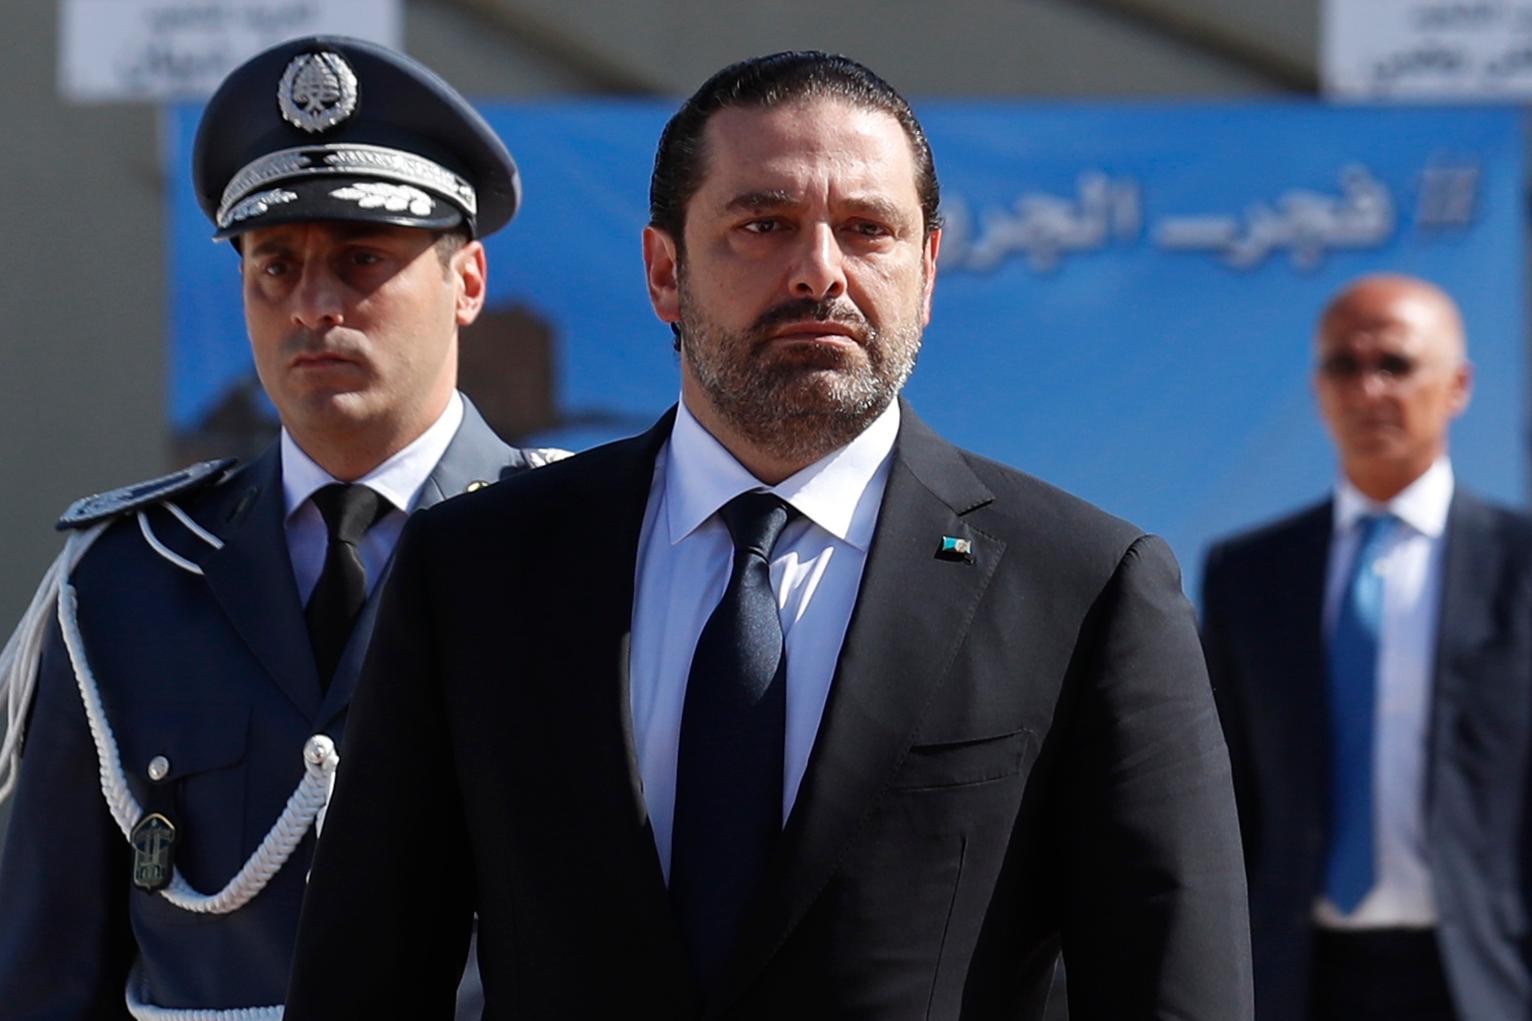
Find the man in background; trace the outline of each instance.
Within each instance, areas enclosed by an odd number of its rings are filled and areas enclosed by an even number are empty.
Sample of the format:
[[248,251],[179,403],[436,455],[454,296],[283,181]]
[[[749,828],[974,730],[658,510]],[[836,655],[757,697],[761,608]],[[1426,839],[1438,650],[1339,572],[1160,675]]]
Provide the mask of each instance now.
[[432,72],[400,54],[356,40],[316,36],[279,45],[234,70],[210,101],[198,131],[192,171],[217,236],[239,246],[245,314],[257,372],[282,421],[281,440],[248,466],[217,461],[75,503],[60,524],[71,533],[65,553],[8,650],[5,680],[24,708],[10,723],[24,753],[5,762],[17,794],[0,874],[0,1012],[8,1021],[201,1016],[279,1018],[307,872],[380,587],[407,513],[538,464],[547,453],[508,448],[455,389],[459,329],[474,321],[485,303],[486,261],[481,238],[504,226],[517,208],[520,184],[509,152],[470,105]]
[[1456,483],[1448,453],[1448,427],[1470,402],[1471,376],[1461,315],[1449,296],[1425,280],[1379,274],[1356,281],[1334,297],[1317,324],[1314,384],[1320,412],[1338,451],[1339,477],[1332,497],[1285,519],[1214,545],[1204,570],[1204,643],[1234,766],[1250,886],[1258,1021],[1524,1021],[1532,1010],[1532,946],[1527,937],[1532,885],[1532,811],[1527,784],[1532,752],[1532,521],[1482,502]]

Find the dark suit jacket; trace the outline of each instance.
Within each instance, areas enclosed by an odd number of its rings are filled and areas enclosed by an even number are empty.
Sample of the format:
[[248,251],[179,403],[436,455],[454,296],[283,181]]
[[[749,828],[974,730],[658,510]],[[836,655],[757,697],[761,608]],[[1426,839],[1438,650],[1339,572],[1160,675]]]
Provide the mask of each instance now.
[[[1481,502],[1459,488],[1449,509],[1427,754],[1426,825],[1441,950],[1459,1017],[1476,1021],[1523,1021],[1532,1015],[1532,948],[1527,927],[1532,901],[1532,818],[1527,796],[1532,757],[1532,521]],[[1204,642],[1233,761],[1249,875],[1258,1017],[1263,1021],[1299,1021],[1306,1017],[1312,944],[1311,911],[1322,890],[1328,807],[1327,685],[1321,615],[1333,510],[1328,502],[1212,548],[1204,571]]]
[[[1226,754],[1173,559],[1161,542],[1033,479],[945,444],[906,410],[881,512],[816,743],[765,885],[718,989],[696,988],[671,914],[634,761],[626,676],[637,542],[657,450],[670,431],[669,417],[646,435],[595,450],[419,516],[409,526],[354,710],[348,752],[305,905],[288,1020],[448,1016],[471,911],[478,908],[487,1018],[649,1017],[1039,1018],[1062,936],[1076,1021],[1164,1018],[1238,1021],[1249,1016],[1246,905]],[[943,535],[973,540],[972,563],[936,556]]]
[[[81,631],[134,796],[148,804],[147,762],[159,754],[169,759],[175,818],[181,829],[176,863],[193,887],[206,894],[221,890],[271,828],[304,772],[302,746],[316,732],[339,738],[377,608],[376,588],[326,694],[321,692],[287,551],[279,452],[276,447],[223,481],[175,502],[225,543],[216,552],[159,510],[152,516],[156,534],[205,571],[201,578],[169,564],[149,548],[131,515],[118,521],[100,537],[74,571]],[[129,968],[138,961],[146,1002],[169,1007],[255,1007],[282,1003],[312,844],[312,831],[257,898],[226,916],[193,915],[131,885],[131,851],[103,801],[95,752],[74,674],[55,625],[46,645],[0,873],[0,1017],[7,1021],[126,1018],[124,991]],[[526,465],[522,452],[504,445],[469,405],[462,426],[421,492],[422,507]]]

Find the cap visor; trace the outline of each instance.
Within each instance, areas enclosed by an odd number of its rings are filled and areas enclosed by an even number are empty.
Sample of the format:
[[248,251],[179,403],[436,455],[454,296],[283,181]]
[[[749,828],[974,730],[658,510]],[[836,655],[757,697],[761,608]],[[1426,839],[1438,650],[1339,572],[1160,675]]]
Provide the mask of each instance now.
[[432,230],[447,230],[463,224],[466,218],[458,206],[434,192],[392,181],[338,176],[276,182],[235,202],[226,214],[227,225],[215,232],[214,239],[230,238],[258,228],[301,221],[335,221],[368,222]]

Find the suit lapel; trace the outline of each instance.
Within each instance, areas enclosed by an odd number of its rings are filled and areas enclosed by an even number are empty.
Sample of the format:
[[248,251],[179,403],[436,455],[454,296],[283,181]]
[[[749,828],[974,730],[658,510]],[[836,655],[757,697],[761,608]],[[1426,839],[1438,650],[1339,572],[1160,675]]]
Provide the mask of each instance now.
[[210,591],[257,660],[261,662],[279,689],[311,719],[319,709],[320,693],[318,677],[287,550],[284,525],[285,509],[280,477],[280,454],[275,443],[237,479],[229,483],[235,503],[227,514],[228,528],[219,528],[220,521],[208,522],[215,532],[222,532],[223,548],[208,553],[199,561]]
[[1481,646],[1492,634],[1499,576],[1497,547],[1488,538],[1491,528],[1484,505],[1459,488],[1454,494],[1447,519],[1441,573],[1441,595],[1437,621],[1438,635],[1435,657],[1435,674],[1439,686],[1445,681],[1444,671],[1457,659]]
[[[658,450],[670,435],[674,419],[673,408],[647,434],[580,455],[582,474],[566,487],[568,510],[559,535],[549,540],[569,551],[559,570],[580,593],[577,611],[551,615],[548,642],[567,650],[565,668],[548,694],[549,719],[573,727],[584,750],[570,762],[581,775],[567,780],[572,789],[583,791],[581,808],[570,815],[583,830],[578,839],[587,846],[606,848],[611,875],[623,891],[620,906],[642,920],[637,930],[651,935],[653,957],[676,989],[693,990],[690,967],[671,909],[644,796],[633,731],[629,683],[629,655],[637,552]],[[554,605],[563,606],[567,597],[554,596]],[[588,679],[588,683],[570,683],[571,678]]]
[[[1004,552],[1004,543],[964,522],[963,515],[995,499],[952,446],[939,439],[903,404],[901,427],[874,538],[807,770],[759,901],[712,1005],[721,1008],[740,995],[801,918],[829,879],[840,853],[908,751],[926,708],[966,634],[966,624]],[[972,561],[938,558],[937,551],[944,535],[972,541]]]
[[[1266,761],[1266,767],[1280,771],[1295,789],[1308,792],[1306,802],[1316,808],[1312,818],[1321,821],[1328,815],[1330,738],[1328,665],[1323,628],[1326,578],[1333,527],[1333,504],[1329,500],[1306,511],[1267,567],[1272,584],[1260,586],[1257,612],[1263,616],[1261,633],[1284,636],[1272,649],[1259,675],[1268,679],[1263,698],[1251,710],[1273,714],[1267,726],[1283,737],[1276,747],[1277,761]],[[1318,754],[1302,754],[1304,748],[1312,749]]]
[[1495,606],[1502,597],[1499,549],[1491,539],[1492,525],[1484,506],[1460,488],[1454,492],[1447,520],[1441,572],[1441,594],[1437,621],[1429,740],[1432,751],[1425,794],[1428,816],[1433,804],[1438,771],[1454,761],[1451,745],[1458,742],[1491,749],[1499,747],[1492,735],[1498,728],[1485,723],[1513,717],[1522,695],[1513,689],[1521,684],[1521,673],[1462,668],[1492,639],[1499,615]]
[[1289,655],[1293,658],[1289,676],[1297,678],[1313,678],[1314,682],[1303,686],[1306,694],[1301,707],[1305,723],[1314,727],[1316,733],[1326,733],[1328,725],[1328,669],[1323,626],[1327,568],[1333,533],[1333,505],[1327,501],[1305,517],[1295,538],[1294,549],[1283,570],[1291,573],[1290,585],[1277,587],[1276,591],[1291,595],[1270,601],[1266,608],[1273,618],[1269,633],[1290,636]]
[[599,539],[591,562],[618,566],[619,575],[604,586],[609,594],[597,600],[596,634],[604,643],[598,654],[609,657],[612,683],[603,682],[594,694],[600,701],[598,716],[615,720],[620,733],[620,779],[627,811],[612,839],[636,843],[636,854],[623,857],[635,865],[628,878],[635,905],[657,922],[651,931],[669,933],[672,964],[689,976],[689,966],[672,913],[645,801],[634,733],[630,688],[630,661],[632,609],[640,535],[656,459],[674,424],[674,407],[650,431],[631,442],[632,456],[614,472],[613,499],[607,504],[590,508],[605,527],[592,527],[588,531]]
[[[524,463],[518,452],[499,439],[465,395],[463,419],[447,448],[422,486],[414,510],[422,510],[464,491],[472,482],[494,482],[505,473],[519,469]],[[394,560],[391,554],[360,612],[331,682],[324,695],[319,723],[327,723],[346,709],[353,695],[364,661],[381,601]]]

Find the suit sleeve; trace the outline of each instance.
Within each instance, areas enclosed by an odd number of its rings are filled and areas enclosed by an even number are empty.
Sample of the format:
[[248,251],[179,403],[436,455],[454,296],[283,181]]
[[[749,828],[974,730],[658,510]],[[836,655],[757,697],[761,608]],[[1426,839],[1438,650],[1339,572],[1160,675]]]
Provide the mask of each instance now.
[[135,947],[128,922],[131,858],[127,842],[111,817],[101,793],[98,762],[71,665],[55,621],[45,644],[31,717],[0,868],[0,1013],[10,1021],[128,1019],[123,997]]
[[1146,1018],[1206,1021],[1247,1021],[1253,1015],[1246,886],[1227,754],[1203,663],[1191,610],[1182,594],[1173,556],[1159,539],[1141,537],[1128,550],[1086,619],[1069,681],[1078,698],[1063,767],[1064,867],[1069,874],[1061,927],[1073,1021],[1124,1021]]
[[424,524],[428,513],[413,516],[402,537],[342,743],[336,788],[317,848],[302,913],[285,1017],[290,1021],[336,1021],[390,1017],[450,1021],[467,951],[473,910],[472,871],[435,653],[437,643],[427,579]]
[[1255,842],[1257,805],[1248,745],[1248,719],[1244,709],[1243,693],[1232,653],[1225,619],[1228,603],[1226,570],[1221,548],[1216,547],[1208,554],[1203,573],[1203,607],[1201,633],[1202,644],[1222,728],[1229,751],[1234,785],[1248,869],[1256,850]]

